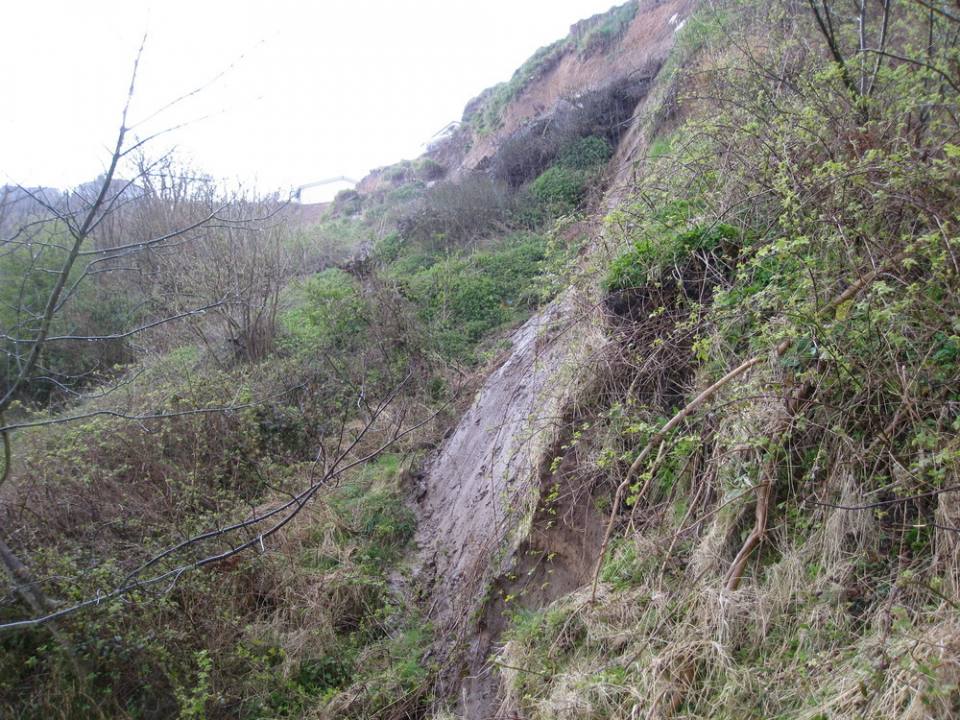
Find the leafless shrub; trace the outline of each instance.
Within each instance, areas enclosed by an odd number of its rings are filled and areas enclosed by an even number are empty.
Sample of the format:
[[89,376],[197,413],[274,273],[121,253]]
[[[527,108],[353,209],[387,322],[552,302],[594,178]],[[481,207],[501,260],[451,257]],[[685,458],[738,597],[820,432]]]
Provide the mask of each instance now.
[[451,181],[440,183],[429,190],[417,209],[400,221],[399,228],[402,236],[430,247],[466,244],[504,229],[508,226],[514,201],[507,186],[481,173],[475,173],[455,182]]

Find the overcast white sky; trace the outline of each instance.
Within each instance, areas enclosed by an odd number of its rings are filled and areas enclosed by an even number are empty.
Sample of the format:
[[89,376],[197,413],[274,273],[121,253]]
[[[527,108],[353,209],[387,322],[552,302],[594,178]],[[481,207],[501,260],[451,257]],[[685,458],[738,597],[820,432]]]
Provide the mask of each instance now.
[[153,146],[156,153],[175,143],[187,160],[217,177],[256,184],[260,190],[285,189],[340,174],[358,179],[371,168],[419,155],[429,138],[449,121],[460,118],[464,104],[482,89],[507,78],[536,49],[565,35],[572,22],[609,8],[616,0],[271,0],[47,0],[7,2],[0,6],[0,63],[3,86],[0,119],[0,182],[66,187],[91,179],[102,169],[116,131],[134,56],[145,31],[148,35],[130,124],[137,123],[173,99],[207,83],[229,67],[228,72],[189,100],[136,128],[142,134],[205,116]]

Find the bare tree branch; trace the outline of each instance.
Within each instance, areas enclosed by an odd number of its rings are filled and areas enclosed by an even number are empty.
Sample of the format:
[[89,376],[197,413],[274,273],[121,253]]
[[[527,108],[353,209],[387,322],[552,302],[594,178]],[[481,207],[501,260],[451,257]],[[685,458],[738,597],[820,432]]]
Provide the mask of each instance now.
[[[117,587],[88,599],[51,612],[22,620],[0,624],[0,632],[45,624],[89,608],[98,606],[126,595],[169,582],[164,592],[170,592],[184,573],[221,562],[252,548],[263,547],[264,541],[284,528],[298,515],[323,487],[350,470],[372,461],[403,438],[423,427],[444,410],[445,406],[405,429],[396,428],[387,441],[364,455],[351,461],[347,459],[376,421],[397,397],[399,392],[409,379],[409,374],[377,407],[373,416],[353,440],[339,452],[333,463],[327,467],[318,479],[312,472],[307,487],[280,505],[262,514],[188,538],[155,555],[129,573]],[[184,562],[148,578],[140,579],[140,575],[157,564],[187,549],[234,532],[260,526],[264,521],[276,517],[280,518],[267,528],[255,532],[252,536],[222,552],[210,554],[189,562]],[[315,470],[323,453],[318,453],[318,460],[312,465]]]

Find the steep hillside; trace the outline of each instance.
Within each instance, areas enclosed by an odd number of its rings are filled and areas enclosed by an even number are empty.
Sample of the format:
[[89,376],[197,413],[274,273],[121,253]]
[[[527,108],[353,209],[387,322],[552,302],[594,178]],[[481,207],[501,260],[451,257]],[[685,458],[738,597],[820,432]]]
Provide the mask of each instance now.
[[[591,504],[609,515],[594,552],[599,564],[584,587],[544,607],[542,587],[525,601],[522,563],[500,586],[507,641],[488,667],[506,677],[503,717],[953,717],[960,709],[957,660],[955,518],[957,408],[956,317],[954,252],[957,215],[954,160],[956,90],[943,85],[956,20],[894,6],[889,16],[864,9],[859,35],[837,14],[818,17],[806,8],[729,4],[691,17],[676,52],[617,154],[604,242],[620,246],[605,272],[608,365],[568,409],[565,441],[542,479],[541,532],[565,523],[597,542],[585,509]],[[912,31],[923,32],[933,60],[911,63]],[[858,43],[876,50],[854,80]]]
[[[955,133],[949,109],[956,98],[947,90],[927,107],[903,95],[910,81],[925,86],[942,65],[915,72],[891,49],[857,85],[842,71],[834,86],[809,43],[824,42],[841,58],[842,33],[819,35],[815,15],[730,5],[692,18],[663,75],[650,70],[667,59],[644,55],[651,85],[638,102],[609,169],[605,231],[597,225],[582,262],[587,274],[625,239],[634,246],[609,264],[602,316],[590,280],[548,306],[523,332],[543,328],[532,370],[523,333],[512,357],[491,378],[436,460],[426,466],[426,545],[441,636],[464,644],[460,710],[467,717],[553,717],[666,716],[950,716],[958,707],[953,589],[951,498],[955,489],[956,315],[942,307],[912,328],[910,307],[922,297],[943,297],[956,280],[950,247],[957,208],[946,166]],[[573,54],[568,40],[535,56],[530,87],[519,72],[500,126],[487,120],[463,164],[496,173],[512,142],[564,115],[550,100]],[[864,13],[863,37],[909,45],[909,10],[899,16]],[[928,399],[913,431],[899,427],[915,389],[902,373],[905,361]],[[928,16],[927,31],[948,57],[950,21]],[[902,176],[901,154],[937,158],[935,168]],[[488,91],[467,109],[467,122],[495,106],[503,87]],[[859,322],[873,328],[886,352],[866,358]],[[745,677],[754,673],[778,678],[780,692],[769,696]],[[945,641],[906,659],[907,640],[935,637]],[[926,290],[898,274],[904,261],[925,271]],[[665,38],[687,18],[670,13],[651,37]],[[808,682],[825,668],[835,668],[833,680],[816,688]],[[897,200],[883,195],[890,182],[913,188]],[[895,126],[919,131],[909,151]],[[629,533],[617,541],[619,513],[627,510]],[[833,265],[831,243],[838,239],[848,256]],[[598,478],[617,479],[611,505]],[[872,233],[861,257],[850,239]],[[825,148],[819,159],[805,147],[815,137]],[[869,136],[852,148],[843,145],[847,133]],[[866,189],[848,178],[874,172]],[[926,451],[915,446],[917,430],[932,443]],[[835,114],[824,101],[829,95],[846,108]],[[758,44],[756,27],[777,32]],[[451,613],[469,628],[451,632]],[[818,177],[840,186],[824,193]],[[894,640],[897,616],[906,637]],[[819,255],[796,254],[813,243]]]
[[627,3],[606,13],[580,22],[572,26],[568,37],[540,50],[506,83],[489,89],[468,104],[462,121],[471,130],[469,148],[462,162],[464,168],[480,168],[496,155],[501,144],[524,127],[554,114],[565,105],[577,103],[592,94],[612,88],[619,89],[627,105],[624,120],[628,120],[645,87],[657,74],[673,45],[675,32],[687,16],[693,3],[688,1],[671,0]]
[[[146,258],[128,259],[123,232],[155,233],[173,207],[199,224],[213,195],[139,197],[114,236],[93,237],[93,248],[123,251],[141,282],[98,285],[56,327],[84,327],[89,357],[53,350],[0,414],[4,445],[0,557],[13,580],[0,608],[0,712],[12,717],[553,719],[558,718],[947,718],[960,716],[960,264],[959,17],[947,4],[839,3],[645,1],[624,4],[573,26],[568,37],[538,51],[509,81],[481,93],[424,157],[379,169],[327,206],[297,214],[271,206],[252,243],[228,220]],[[128,297],[138,323],[152,323],[146,307],[188,318],[186,330],[166,330],[148,346],[126,344],[102,298]],[[0,324],[28,330],[48,284],[42,277],[17,297],[6,286]],[[257,291],[208,314],[184,309],[189,287],[212,294],[240,286]],[[0,274],[30,278],[37,259],[16,248],[0,258]],[[10,335],[4,383],[24,364]],[[50,391],[46,370],[79,379]],[[65,234],[56,223],[40,239],[54,248]],[[122,353],[125,365],[106,370],[108,351]],[[223,248],[243,250],[236,266]]]
[[[530,535],[544,497],[550,494],[546,470],[565,437],[573,408],[594,383],[597,362],[605,353],[606,338],[595,285],[577,282],[511,336],[512,350],[485,382],[442,450],[424,465],[418,508],[417,558],[414,564],[416,581],[432,600],[428,617],[436,625],[449,671],[441,682],[461,696],[460,712],[472,719],[495,715],[501,687],[490,654],[500,639],[508,610],[501,601],[517,589],[511,579],[522,569],[525,577],[513,606],[539,607],[589,580],[590,556],[597,551],[599,516],[588,508],[568,508],[576,514],[586,513],[573,530],[558,528],[533,541]],[[689,3],[632,3],[573,26],[570,37],[538,52],[509,84],[488,90],[468,105],[464,119],[470,148],[457,171],[462,174],[472,168],[486,168],[496,173],[517,146],[528,147],[552,127],[577,126],[584,96],[614,94],[625,107],[618,109],[612,139],[633,138],[630,129],[642,123],[646,95],[668,55]],[[602,225],[594,220],[583,227],[591,235],[581,257],[592,257],[602,242]],[[609,166],[610,177],[621,176],[635,161],[635,153],[625,151]],[[594,198],[596,217],[617,203],[613,190],[608,199]],[[605,110],[591,119],[596,125],[609,118]],[[524,587],[535,581],[543,585],[539,591]]]
[[[510,80],[487,89],[467,104],[461,121],[449,125],[424,156],[437,165],[437,175],[449,173],[456,177],[474,170],[491,169],[511,153],[511,145],[525,144],[527,153],[535,154],[542,137],[556,131],[553,127],[584,122],[576,116],[587,105],[595,105],[586,134],[603,133],[615,144],[629,126],[637,103],[644,97],[673,45],[676,30],[681,27],[694,3],[690,0],[643,0],[624,4],[573,25],[568,36],[536,51]],[[374,171],[360,182],[357,189],[366,195],[382,189],[389,167]],[[551,158],[533,159],[545,169]]]

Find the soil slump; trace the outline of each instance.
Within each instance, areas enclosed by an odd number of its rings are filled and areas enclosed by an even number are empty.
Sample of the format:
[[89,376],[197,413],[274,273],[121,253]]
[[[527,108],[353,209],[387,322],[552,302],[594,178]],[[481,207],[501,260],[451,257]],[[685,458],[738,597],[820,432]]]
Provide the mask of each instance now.
[[442,694],[463,689],[462,710],[467,718],[489,718],[498,686],[496,682],[475,682],[489,651],[491,638],[487,609],[495,595],[495,580],[524,561],[518,550],[528,546],[528,535],[539,500],[543,460],[557,442],[564,410],[578,385],[573,369],[582,366],[583,353],[591,350],[591,340],[601,341],[591,317],[570,327],[569,318],[576,317],[576,293],[571,289],[514,332],[511,356],[489,376],[440,452],[427,464],[418,493],[419,515],[413,576],[439,640],[437,649],[447,669],[441,678]]
[[565,392],[556,376],[571,348],[572,335],[559,333],[559,322],[570,299],[561,298],[516,331],[510,358],[489,376],[437,457],[426,467],[416,542],[418,546],[417,575],[433,596],[430,616],[438,628],[454,628],[475,608],[488,582],[508,565],[510,552],[522,538],[516,537],[519,525],[531,514],[538,498],[537,469],[544,447],[551,443]]

